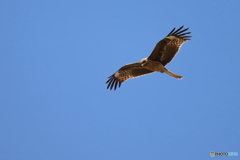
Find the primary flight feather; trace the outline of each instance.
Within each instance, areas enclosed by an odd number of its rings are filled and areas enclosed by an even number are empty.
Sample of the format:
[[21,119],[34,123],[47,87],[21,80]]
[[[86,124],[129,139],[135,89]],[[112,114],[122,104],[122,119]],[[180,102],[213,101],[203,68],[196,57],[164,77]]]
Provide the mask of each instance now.
[[111,75],[106,83],[108,84],[107,89],[109,88],[110,90],[114,89],[115,91],[117,87],[120,87],[123,82],[131,78],[133,78],[148,74],[155,72],[159,72],[168,74],[169,75],[178,79],[182,79],[183,77],[172,72],[166,69],[165,67],[174,57],[178,52],[183,43],[190,39],[191,36],[186,36],[192,32],[185,32],[190,28],[183,29],[184,25],[176,30],[175,29],[175,28],[163,39],[158,42],[149,57],[143,59],[139,62],[128,64],[122,67],[116,72],[112,75]]

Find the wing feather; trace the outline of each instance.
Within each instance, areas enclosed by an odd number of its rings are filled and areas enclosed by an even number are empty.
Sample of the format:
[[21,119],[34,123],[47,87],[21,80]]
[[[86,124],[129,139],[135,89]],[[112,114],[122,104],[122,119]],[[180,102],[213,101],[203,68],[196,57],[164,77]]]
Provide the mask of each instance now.
[[140,62],[138,62],[134,63],[128,64],[120,68],[119,70],[109,77],[108,77],[109,79],[105,82],[109,85],[107,85],[107,89],[113,90],[112,89],[116,90],[118,86],[119,88],[123,82],[131,78],[133,78],[138,77],[143,75],[152,73],[154,71],[151,71],[143,67],[142,67]]
[[182,26],[176,30],[175,29],[175,28],[163,39],[157,43],[154,49],[151,54],[148,58],[155,61],[160,61],[164,66],[170,62],[178,52],[183,43],[187,41],[188,40],[190,40],[191,36],[185,36],[187,35],[191,33],[192,32],[185,32],[190,28],[183,29],[183,30],[181,29],[185,26]]

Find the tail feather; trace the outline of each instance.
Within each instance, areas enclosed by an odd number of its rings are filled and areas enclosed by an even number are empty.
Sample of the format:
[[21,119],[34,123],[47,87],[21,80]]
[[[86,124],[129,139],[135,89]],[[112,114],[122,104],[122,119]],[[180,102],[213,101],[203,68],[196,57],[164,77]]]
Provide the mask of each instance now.
[[164,74],[165,73],[169,75],[178,79],[183,79],[184,77],[176,74],[170,71],[165,68],[164,70]]

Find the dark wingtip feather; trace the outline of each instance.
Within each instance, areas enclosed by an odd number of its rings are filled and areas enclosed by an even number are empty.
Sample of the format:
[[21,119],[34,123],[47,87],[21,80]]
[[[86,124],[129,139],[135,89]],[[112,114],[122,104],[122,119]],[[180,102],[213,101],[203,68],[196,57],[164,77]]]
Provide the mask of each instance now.
[[115,84],[115,79],[113,78],[111,82],[110,88],[113,88],[114,82]]
[[173,34],[178,32],[185,26],[182,26],[176,30]]
[[119,86],[117,87],[121,88],[120,87],[122,83],[123,82],[119,82]]
[[112,83],[113,79],[108,79],[111,81],[108,82],[107,89],[109,88]]
[[175,29],[174,27],[169,34],[167,36],[171,35],[174,31]]
[[113,74],[112,76],[108,77],[109,79],[105,82],[109,85],[107,85],[107,89],[113,90],[112,89],[116,90],[118,86],[119,88],[121,86],[121,82],[117,80],[114,76]]
[[108,77],[109,79],[105,82],[108,83],[110,83],[108,82],[112,79],[109,77]]
[[183,36],[189,34],[192,32],[184,32],[186,31],[190,28],[187,28],[183,29],[184,25],[182,26],[176,30],[175,31],[175,27],[167,36],[172,36],[170,35],[185,39],[186,40],[191,40],[186,38],[189,38],[192,36]]

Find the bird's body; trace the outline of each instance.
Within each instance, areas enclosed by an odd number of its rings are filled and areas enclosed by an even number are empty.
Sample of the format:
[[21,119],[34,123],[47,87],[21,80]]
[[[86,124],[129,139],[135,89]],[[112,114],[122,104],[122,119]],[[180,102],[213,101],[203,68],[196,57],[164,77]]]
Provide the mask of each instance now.
[[169,75],[178,79],[182,79],[184,77],[179,75],[178,75],[166,69],[162,63],[158,61],[156,61],[150,60],[146,58],[142,60],[141,59],[141,63],[143,67],[151,71],[165,73]]
[[159,72],[163,73],[164,72],[164,68],[165,68],[161,62],[157,61],[150,60],[146,58],[144,58],[144,59],[140,61],[142,66],[147,69],[155,72]]
[[172,72],[166,69],[165,67],[174,57],[179,50],[182,44],[188,40],[192,36],[186,36],[184,35],[189,34],[192,32],[188,32],[184,33],[188,28],[181,30],[184,26],[181,27],[175,31],[175,28],[163,39],[157,43],[157,44],[152,52],[149,57],[143,59],[139,62],[128,64],[122,67],[116,72],[111,76],[110,76],[108,81],[105,83],[109,83],[108,84],[107,88],[114,89],[121,86],[121,83],[128,79],[137,77],[155,72],[159,72],[168,74],[169,75],[178,79],[182,79],[183,77]]

